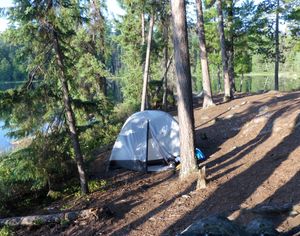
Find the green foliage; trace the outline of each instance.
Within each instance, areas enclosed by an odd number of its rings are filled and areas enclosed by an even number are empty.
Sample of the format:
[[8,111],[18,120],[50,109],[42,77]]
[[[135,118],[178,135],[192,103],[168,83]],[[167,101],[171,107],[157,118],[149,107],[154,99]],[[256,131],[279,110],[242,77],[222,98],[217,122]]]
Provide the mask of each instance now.
[[143,48],[141,36],[141,21],[139,12],[132,11],[134,9],[128,7],[128,9],[132,9],[127,11],[126,14],[122,18],[122,22],[117,23],[117,34],[114,40],[121,46],[121,59],[123,66],[121,71],[119,71],[118,77],[121,85],[124,102],[135,110],[140,104],[140,100],[136,98],[141,98],[142,80],[142,74]]
[[0,88],[0,90],[6,89],[9,85],[8,83],[12,83],[18,81],[24,81],[26,77],[25,69],[26,69],[25,62],[21,63],[19,52],[19,47],[12,45],[6,38],[5,34],[1,34],[3,35],[0,35],[0,83],[7,83],[7,86],[6,88],[3,84]]
[[108,184],[106,180],[93,180],[89,181],[89,188],[91,192],[99,191],[104,189]]
[[[0,172],[4,174],[0,181],[0,193],[4,193],[0,198],[3,203],[14,194],[18,196],[31,191],[38,191],[47,188],[51,190],[63,187],[60,181],[69,176],[75,175],[75,164],[73,160],[75,156],[68,133],[62,95],[60,78],[63,72],[70,89],[70,95],[84,155],[88,157],[93,149],[112,142],[118,131],[119,125],[112,112],[113,104],[104,94],[104,78],[110,76],[105,64],[110,55],[110,50],[105,48],[108,43],[104,36],[107,30],[105,19],[102,14],[105,8],[102,1],[95,1],[93,14],[89,15],[87,2],[79,5],[76,1],[61,1],[52,5],[48,2],[39,1],[33,2],[18,0],[15,6],[6,12],[10,21],[19,26],[6,30],[5,37],[18,51],[19,58],[26,62],[24,66],[29,73],[28,80],[22,88],[0,92],[0,118],[5,121],[5,127],[10,129],[10,136],[16,138],[27,138],[33,140],[29,146],[12,153],[2,158],[0,165]],[[53,33],[57,33],[57,38],[63,59],[63,65],[58,64]],[[0,69],[6,70],[8,64],[7,57],[0,61]],[[60,197],[53,194],[52,198]],[[21,184],[25,188],[18,188]],[[5,192],[5,188],[12,190]],[[37,84],[32,82],[38,80]]]
[[13,235],[13,232],[9,226],[4,226],[0,228],[0,236],[9,236]]
[[45,221],[42,219],[38,219],[33,221],[33,225],[38,226],[45,224]]
[[61,219],[60,221],[60,225],[63,227],[67,227],[70,223],[70,221],[66,219]]
[[50,190],[47,194],[47,196],[51,198],[53,200],[57,200],[62,198],[63,196],[63,194],[61,192],[57,191]]

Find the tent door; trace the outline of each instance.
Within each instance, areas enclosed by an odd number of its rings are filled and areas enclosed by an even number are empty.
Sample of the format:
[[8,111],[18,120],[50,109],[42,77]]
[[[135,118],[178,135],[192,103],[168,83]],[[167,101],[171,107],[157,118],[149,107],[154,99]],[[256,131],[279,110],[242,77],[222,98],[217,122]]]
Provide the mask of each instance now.
[[147,165],[159,165],[157,164],[165,165],[167,164],[166,159],[163,154],[159,145],[152,135],[151,129],[149,129],[148,135],[147,150],[148,148],[147,159]]

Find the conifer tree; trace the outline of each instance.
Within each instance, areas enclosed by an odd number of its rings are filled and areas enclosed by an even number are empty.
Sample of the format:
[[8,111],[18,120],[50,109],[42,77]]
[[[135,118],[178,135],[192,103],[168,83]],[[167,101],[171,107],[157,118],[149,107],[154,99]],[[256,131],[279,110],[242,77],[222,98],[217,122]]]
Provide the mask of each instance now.
[[196,160],[194,154],[194,120],[192,98],[191,78],[188,45],[185,0],[171,0],[172,15],[173,23],[173,37],[174,51],[175,67],[177,79],[178,108],[178,114],[180,139],[181,165],[180,177],[185,178],[193,172],[197,170]]
[[203,11],[202,6],[202,1],[200,0],[196,0],[197,18],[197,28],[199,37],[200,57],[201,65],[202,69],[202,73],[203,93],[204,93],[203,106],[205,108],[210,106],[214,104],[212,98],[212,94],[210,77],[209,70],[207,52],[205,36],[204,21]]
[[[79,135],[73,101],[72,95],[77,94],[70,91],[77,82],[75,79],[78,75],[77,71],[73,68],[79,64],[82,58],[90,58],[89,63],[92,62],[92,56],[88,53],[81,55],[76,53],[81,49],[73,48],[76,44],[76,31],[81,32],[78,27],[82,25],[81,9],[76,1],[47,1],[49,2],[39,1],[30,2],[22,0],[15,1],[15,7],[10,10],[8,14],[12,23],[17,24],[17,28],[11,31],[9,38],[17,44],[21,44],[23,52],[27,52],[26,56],[29,63],[28,69],[36,70],[35,77],[43,79],[41,83],[45,86],[50,86],[58,99],[62,103],[69,134],[73,144],[74,154],[80,179],[82,193],[88,193],[87,178],[84,167],[82,150],[79,141]],[[100,66],[97,73],[101,73],[102,68]]]
[[218,20],[218,27],[220,42],[221,51],[222,59],[223,70],[224,86],[224,101],[227,101],[233,98],[233,97],[230,80],[229,76],[228,65],[228,58],[226,49],[226,45],[224,27],[224,23],[222,5],[222,0],[217,0],[216,6],[217,4]]

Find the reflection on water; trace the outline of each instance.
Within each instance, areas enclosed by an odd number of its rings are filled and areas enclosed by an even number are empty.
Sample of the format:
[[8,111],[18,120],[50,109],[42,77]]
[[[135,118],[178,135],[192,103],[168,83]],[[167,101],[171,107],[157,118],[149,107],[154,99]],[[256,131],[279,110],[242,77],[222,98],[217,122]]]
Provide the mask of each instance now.
[[[235,81],[236,86],[236,90],[245,93],[253,93],[274,90],[274,76],[272,75],[263,75],[247,76],[249,75],[243,77],[239,76],[236,76]],[[279,90],[282,91],[291,91],[300,90],[300,75],[298,75],[298,77],[295,73],[294,75],[289,77],[285,76],[280,76],[279,81]],[[218,81],[217,77],[213,77],[212,85],[213,89],[214,94],[215,93],[219,92],[218,89]],[[223,89],[223,82],[221,79],[221,89]]]
[[2,89],[2,91],[4,90],[13,89],[22,85],[23,83],[24,85],[24,81],[15,81],[13,82],[0,82],[0,92]]

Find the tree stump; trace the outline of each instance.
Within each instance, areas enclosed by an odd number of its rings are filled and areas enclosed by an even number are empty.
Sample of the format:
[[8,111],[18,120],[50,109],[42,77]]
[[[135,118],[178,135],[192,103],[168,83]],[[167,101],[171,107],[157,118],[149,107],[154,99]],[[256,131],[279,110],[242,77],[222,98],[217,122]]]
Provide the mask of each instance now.
[[204,165],[200,170],[199,168],[198,177],[196,189],[198,190],[201,189],[205,189],[206,187],[206,168]]

